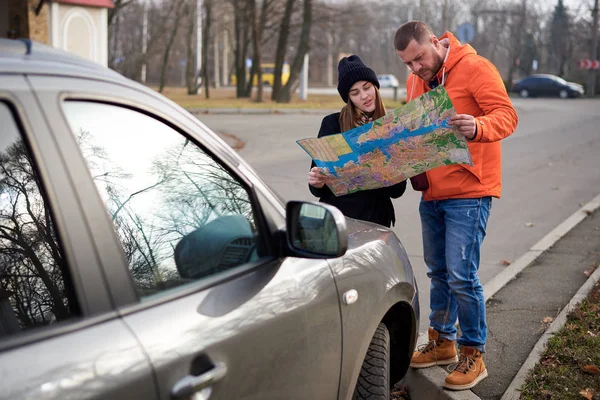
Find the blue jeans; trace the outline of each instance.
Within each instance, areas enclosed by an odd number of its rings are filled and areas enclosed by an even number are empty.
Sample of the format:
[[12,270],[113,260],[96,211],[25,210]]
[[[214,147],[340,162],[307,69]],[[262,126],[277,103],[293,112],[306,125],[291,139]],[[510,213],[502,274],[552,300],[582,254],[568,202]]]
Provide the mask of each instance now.
[[484,239],[492,201],[491,197],[469,199],[452,199],[437,201],[421,201],[419,209],[421,219],[425,262],[428,267],[428,275],[431,280],[430,293],[430,325],[444,338],[456,341],[457,331],[455,325],[458,318],[462,335],[458,340],[459,345],[474,347],[484,353],[487,335],[486,312],[483,289],[478,276],[481,246]]

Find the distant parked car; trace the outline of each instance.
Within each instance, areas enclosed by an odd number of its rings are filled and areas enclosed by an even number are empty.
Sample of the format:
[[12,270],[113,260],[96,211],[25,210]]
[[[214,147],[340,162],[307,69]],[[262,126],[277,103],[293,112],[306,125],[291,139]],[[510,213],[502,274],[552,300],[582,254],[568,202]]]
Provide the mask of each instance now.
[[535,74],[517,80],[512,86],[511,91],[517,93],[522,97],[548,97],[573,98],[581,96],[585,93],[582,85],[575,83],[566,81],[558,76],[547,74]]
[[380,85],[381,88],[390,88],[398,87],[399,83],[397,79],[394,75],[390,74],[381,74],[383,75],[378,75],[378,78]]
[[32,41],[0,39],[0,304],[0,400],[130,399],[161,400],[209,399],[214,400],[389,399],[389,388],[406,374],[417,336],[419,316],[418,290],[409,258],[395,233],[386,227],[345,217],[337,208],[323,203],[282,201],[238,154],[195,117],[156,92],[99,65]]

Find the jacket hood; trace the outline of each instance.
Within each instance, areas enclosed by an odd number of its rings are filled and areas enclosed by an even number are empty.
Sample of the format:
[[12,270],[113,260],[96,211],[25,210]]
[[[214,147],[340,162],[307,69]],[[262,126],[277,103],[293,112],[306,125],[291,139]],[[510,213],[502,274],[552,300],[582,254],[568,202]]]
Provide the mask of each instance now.
[[464,57],[468,55],[476,55],[477,53],[475,49],[468,44],[461,44],[459,40],[450,32],[447,32],[438,39],[442,40],[447,38],[450,42],[449,53],[442,67],[438,73],[438,76],[445,67],[446,74]]

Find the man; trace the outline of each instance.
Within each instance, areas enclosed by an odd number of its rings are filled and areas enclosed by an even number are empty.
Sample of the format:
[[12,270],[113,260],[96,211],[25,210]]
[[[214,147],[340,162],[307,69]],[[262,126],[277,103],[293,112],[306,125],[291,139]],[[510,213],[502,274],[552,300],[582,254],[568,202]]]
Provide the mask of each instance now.
[[[493,198],[501,196],[501,147],[500,140],[512,134],[516,127],[518,119],[499,73],[492,63],[477,54],[471,46],[462,44],[449,32],[438,39],[426,24],[414,20],[401,26],[395,36],[395,48],[400,58],[413,71],[407,82],[407,100],[409,101],[439,85],[444,85],[457,112],[450,122],[467,141],[475,165],[453,165],[436,168],[414,179],[413,187],[424,192],[418,209],[421,216],[424,256],[431,282],[429,343],[413,353],[410,367],[417,368],[458,363],[445,380],[444,387],[455,390],[470,389],[488,375],[481,354],[485,352],[487,330],[483,289],[478,276],[480,253]],[[462,335],[458,340],[460,348],[460,359],[456,349],[457,332],[455,324],[458,319]]]

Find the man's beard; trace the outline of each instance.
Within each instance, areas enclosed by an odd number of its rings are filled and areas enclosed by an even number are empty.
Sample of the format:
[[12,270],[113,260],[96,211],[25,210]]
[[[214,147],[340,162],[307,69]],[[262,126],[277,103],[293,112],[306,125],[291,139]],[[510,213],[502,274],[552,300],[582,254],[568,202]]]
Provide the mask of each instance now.
[[[434,55],[434,60],[432,68],[428,68],[419,72],[418,74],[421,79],[426,80],[428,81],[433,79],[437,74],[440,70],[442,66],[444,61],[440,55],[435,52],[434,51],[433,57]],[[431,74],[431,76],[422,76],[425,75],[429,75],[427,74]]]

